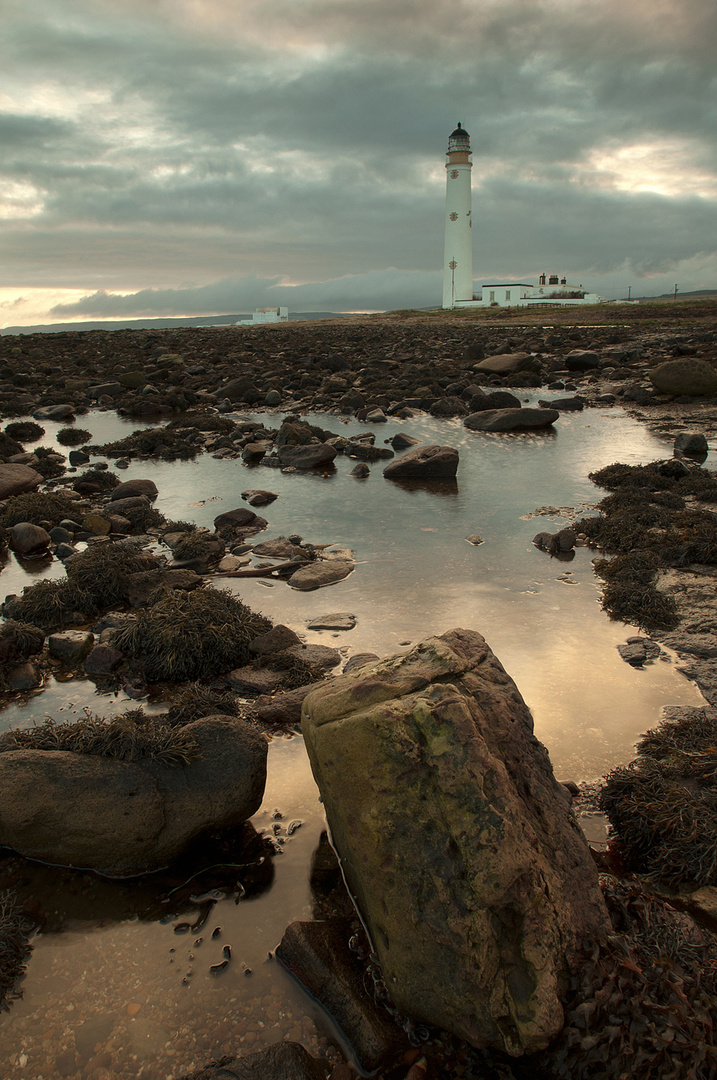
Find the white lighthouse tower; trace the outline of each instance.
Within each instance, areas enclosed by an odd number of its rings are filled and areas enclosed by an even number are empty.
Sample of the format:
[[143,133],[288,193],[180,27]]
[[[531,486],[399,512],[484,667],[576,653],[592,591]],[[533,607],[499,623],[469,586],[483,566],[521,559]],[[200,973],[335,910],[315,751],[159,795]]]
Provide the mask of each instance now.
[[471,151],[468,133],[459,124],[449,137],[446,168],[447,173],[444,264],[443,295],[442,308],[453,308],[457,301],[473,301],[472,221],[471,216]]

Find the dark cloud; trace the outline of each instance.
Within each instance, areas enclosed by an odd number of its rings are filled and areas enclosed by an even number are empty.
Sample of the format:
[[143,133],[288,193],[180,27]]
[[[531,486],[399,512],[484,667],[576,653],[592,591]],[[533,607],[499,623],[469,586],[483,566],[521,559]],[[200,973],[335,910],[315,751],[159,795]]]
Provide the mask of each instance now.
[[[274,291],[277,281],[324,282],[327,294],[344,295],[338,280],[372,294],[350,307],[370,306],[390,281],[397,297],[377,306],[403,306],[406,284],[440,272],[442,256],[444,150],[448,133],[460,118],[471,134],[474,153],[475,274],[521,277],[548,264],[586,280],[629,265],[633,274],[650,275],[715,252],[714,217],[717,202],[716,99],[713,48],[717,35],[717,6],[710,0],[603,0],[598,4],[544,0],[363,0],[345,5],[332,0],[273,0],[270,11],[262,1],[171,0],[17,0],[7,6],[0,91],[9,108],[0,115],[0,221],[3,227],[2,286],[85,287],[95,304],[112,302],[101,290],[131,292],[141,302],[183,303],[181,284],[189,279],[221,296],[224,281],[245,280],[248,290]],[[387,273],[377,291],[365,275]]]

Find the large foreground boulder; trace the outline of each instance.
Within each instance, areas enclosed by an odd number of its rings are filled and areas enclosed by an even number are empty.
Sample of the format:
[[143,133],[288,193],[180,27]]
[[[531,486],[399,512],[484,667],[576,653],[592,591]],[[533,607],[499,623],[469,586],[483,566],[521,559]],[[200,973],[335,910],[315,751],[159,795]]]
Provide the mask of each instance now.
[[95,870],[105,875],[120,877],[155,871],[173,861],[191,840],[207,830],[239,825],[259,809],[265,788],[267,744],[265,738],[246,722],[217,715],[192,722],[182,730],[196,742],[196,754],[186,765],[170,767],[155,758],[127,761],[64,750],[17,749],[0,752],[0,844],[27,856],[51,863]]
[[478,632],[458,629],[424,641],[406,654],[361,667],[309,692],[303,704],[302,724],[312,766],[347,883],[370,935],[391,997],[399,1011],[439,1026],[480,1047],[495,1047],[514,1056],[542,1049],[562,1028],[561,995],[583,939],[608,932],[609,924],[591,857],[562,788],[554,778],[547,751],[533,735],[531,716],[518,690]]

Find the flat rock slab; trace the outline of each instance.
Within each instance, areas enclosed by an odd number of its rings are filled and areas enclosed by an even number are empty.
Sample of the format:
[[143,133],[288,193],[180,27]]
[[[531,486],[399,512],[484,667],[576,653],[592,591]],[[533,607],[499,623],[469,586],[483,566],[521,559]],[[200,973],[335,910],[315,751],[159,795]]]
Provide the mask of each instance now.
[[314,684],[309,683],[304,686],[270,696],[261,696],[257,698],[252,707],[253,714],[263,723],[281,725],[294,725],[300,722],[303,702],[308,693],[312,690]]
[[480,1048],[492,1047],[515,1056],[545,1048],[564,1026],[560,989],[578,964],[583,939],[608,933],[610,925],[591,855],[544,749],[532,733],[532,717],[517,689],[480,634],[460,628],[421,642],[408,653],[370,664],[316,686],[303,701],[302,724],[309,756],[347,884],[369,933],[394,1004],[401,1012],[442,1028]]
[[67,630],[50,635],[48,642],[48,648],[49,656],[68,666],[72,666],[81,662],[91,651],[95,643],[93,632],[85,630]]
[[350,613],[336,613],[317,617],[307,624],[307,628],[311,630],[323,630],[346,631],[353,629],[357,625],[357,620],[356,616]]
[[333,584],[346,578],[354,571],[354,561],[336,558],[318,559],[300,568],[289,577],[288,583],[291,587],[303,591],[309,591]]
[[311,667],[320,670],[329,670],[337,666],[341,661],[342,657],[339,651],[330,647],[317,644],[298,643],[289,647],[284,651],[302,660]]
[[313,922],[296,921],[289,925],[276,952],[276,956],[330,1015],[350,1045],[353,1057],[364,1075],[371,1074],[409,1045],[403,1029],[390,1019],[388,1013],[379,1009],[364,987],[363,968],[349,949],[348,942],[353,932],[350,917]]
[[71,404],[59,404],[55,405],[44,406],[37,409],[33,414],[33,418],[39,420],[53,420],[57,421],[68,420],[74,418],[75,410]]
[[473,370],[478,373],[483,372],[495,374],[510,374],[526,370],[534,370],[540,367],[539,361],[528,352],[517,352],[490,356],[473,365]]
[[470,430],[490,432],[506,432],[547,427],[553,424],[559,417],[559,412],[554,409],[547,409],[526,407],[517,409],[507,409],[485,410],[472,414],[464,419],[464,426]]
[[36,489],[43,480],[42,475],[29,466],[21,464],[12,464],[0,463],[0,499],[4,499]]
[[266,695],[271,694],[280,688],[284,680],[282,673],[272,671],[266,668],[256,669],[250,666],[231,670],[227,677],[231,689],[238,692],[248,692],[260,695]]
[[300,1044],[282,1041],[256,1053],[219,1064],[209,1066],[186,1076],[181,1080],[326,1080],[326,1070],[323,1064],[312,1057]]
[[279,536],[253,545],[251,551],[253,555],[264,557],[280,559],[290,559],[298,556],[300,552],[299,545],[285,536]]

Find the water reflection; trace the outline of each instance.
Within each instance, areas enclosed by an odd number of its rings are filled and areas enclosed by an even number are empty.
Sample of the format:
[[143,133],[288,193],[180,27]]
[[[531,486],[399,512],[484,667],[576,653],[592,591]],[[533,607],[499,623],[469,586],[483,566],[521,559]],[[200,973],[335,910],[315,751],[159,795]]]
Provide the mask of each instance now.
[[[592,778],[632,756],[635,738],[657,723],[663,704],[699,704],[701,695],[665,660],[637,670],[622,662],[615,646],[634,631],[605,618],[588,548],[577,549],[568,564],[534,548],[532,536],[568,523],[559,507],[587,508],[601,497],[586,473],[617,460],[638,465],[670,453],[664,444],[617,409],[562,415],[552,436],[529,434],[506,436],[468,432],[457,422],[424,418],[384,425],[386,442],[400,430],[427,443],[455,445],[461,455],[457,482],[432,486],[386,482],[380,461],[360,484],[350,474],[356,462],[339,456],[333,473],[292,473],[205,456],[192,462],[132,462],[122,478],[151,476],[160,490],[157,506],[167,518],[189,520],[211,528],[218,513],[244,505],[240,494],[249,487],[267,488],[279,497],[262,511],[270,525],[257,541],[298,532],[307,542],[352,548],[356,557],[356,572],[330,588],[304,594],[275,581],[224,579],[217,582],[275,621],[286,623],[310,642],[330,644],[347,656],[365,652],[393,654],[429,635],[462,625],[482,632],[534,712],[536,734],[547,745],[559,777]],[[309,917],[322,900],[310,892],[308,869],[320,845],[323,817],[300,737],[272,741],[266,798],[252,825],[270,839],[279,825],[282,854],[271,857],[272,881],[238,901],[236,888],[214,897],[203,929],[175,935],[177,922],[197,923],[208,900],[191,900],[218,883],[200,878],[172,908],[173,921],[157,922],[143,916],[162,900],[146,883],[96,886],[84,875],[69,874],[63,893],[48,870],[38,869],[48,901],[43,933],[37,938],[22,1000],[0,1022],[0,1055],[6,1063],[4,1080],[53,1075],[85,1076],[92,1060],[113,1078],[141,1075],[151,1079],[179,1076],[222,1054],[253,1050],[290,1035],[318,1052],[325,1048],[307,1002],[270,956],[290,920]],[[0,715],[0,726],[26,726],[48,714],[73,720],[85,705],[108,716],[135,705],[127,694],[101,695],[86,679],[62,682],[49,676],[46,691],[16,699]],[[140,426],[107,413],[81,417],[96,442],[119,438]],[[352,612],[357,620],[353,630],[309,631],[308,622],[330,612]],[[12,556],[2,571],[3,593],[18,592],[31,580],[25,567]],[[366,433],[367,425],[322,414],[310,420],[341,434]],[[61,576],[64,567],[55,560],[32,573]],[[211,975],[229,945],[232,962],[218,975]],[[277,428],[282,418],[263,414],[251,418]],[[59,426],[46,423],[45,445]],[[556,512],[529,516],[546,505]],[[289,836],[287,824],[302,822]]]

